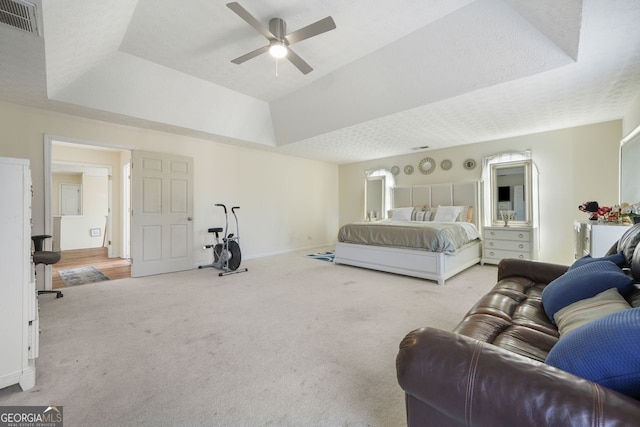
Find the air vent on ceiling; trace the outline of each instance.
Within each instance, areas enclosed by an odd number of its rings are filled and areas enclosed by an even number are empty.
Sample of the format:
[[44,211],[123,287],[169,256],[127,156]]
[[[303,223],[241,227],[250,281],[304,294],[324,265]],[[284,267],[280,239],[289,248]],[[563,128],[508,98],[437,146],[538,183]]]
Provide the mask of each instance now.
[[39,35],[36,14],[36,9],[35,4],[22,0],[0,0],[0,22],[11,26],[18,29]]

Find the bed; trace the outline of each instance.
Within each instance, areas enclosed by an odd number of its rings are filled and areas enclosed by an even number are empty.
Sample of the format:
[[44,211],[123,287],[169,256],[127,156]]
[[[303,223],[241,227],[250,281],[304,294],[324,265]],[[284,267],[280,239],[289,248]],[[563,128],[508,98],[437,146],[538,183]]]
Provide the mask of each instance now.
[[[438,285],[444,285],[447,279],[480,262],[481,256],[481,243],[478,230],[479,218],[479,182],[438,184],[393,188],[393,201],[392,218],[379,221],[366,221],[347,224],[340,228],[335,251],[334,263],[355,266],[437,281]],[[423,220],[429,215],[428,221]]]

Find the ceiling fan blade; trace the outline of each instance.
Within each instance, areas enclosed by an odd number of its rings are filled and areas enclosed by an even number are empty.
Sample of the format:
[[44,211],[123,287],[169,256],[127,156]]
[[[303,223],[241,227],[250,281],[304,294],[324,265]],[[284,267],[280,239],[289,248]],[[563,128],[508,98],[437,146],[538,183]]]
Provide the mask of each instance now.
[[245,9],[237,2],[230,2],[232,3],[227,3],[227,7],[233,11],[240,17],[253,27],[266,38],[270,40],[277,38],[255,18]]
[[253,51],[232,60],[231,62],[235,64],[240,64],[259,55],[268,51],[270,47],[271,46],[267,45]]
[[288,47],[288,50],[286,58],[295,66],[305,75],[314,70],[309,64],[308,64],[299,56]]
[[289,44],[293,44],[298,42],[323,33],[332,30],[336,28],[336,24],[331,16],[325,18],[300,29],[293,32],[285,36],[285,38]]

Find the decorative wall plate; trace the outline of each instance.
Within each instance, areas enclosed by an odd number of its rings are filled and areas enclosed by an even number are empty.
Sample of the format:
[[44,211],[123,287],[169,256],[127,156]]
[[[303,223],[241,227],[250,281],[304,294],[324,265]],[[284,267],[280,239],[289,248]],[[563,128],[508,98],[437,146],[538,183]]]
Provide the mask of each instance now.
[[393,166],[391,169],[391,173],[394,175],[398,175],[400,171],[399,167],[397,166]]
[[418,168],[422,174],[428,174],[434,171],[436,166],[436,161],[429,157],[426,157],[420,161]]
[[471,170],[475,168],[476,166],[476,161],[472,159],[468,159],[464,161],[463,165],[466,170]]
[[414,169],[412,165],[406,165],[404,168],[404,173],[407,175],[411,175],[413,173]]
[[446,159],[442,161],[440,165],[443,170],[448,170],[452,167],[452,163],[450,160]]

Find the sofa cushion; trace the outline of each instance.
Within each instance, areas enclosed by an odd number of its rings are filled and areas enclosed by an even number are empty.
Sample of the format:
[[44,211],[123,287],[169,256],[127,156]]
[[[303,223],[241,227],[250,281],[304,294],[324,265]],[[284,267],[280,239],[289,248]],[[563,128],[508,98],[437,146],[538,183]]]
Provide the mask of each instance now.
[[633,288],[633,279],[625,274],[620,268],[610,261],[594,261],[571,270],[549,283],[542,292],[542,304],[547,315],[555,324],[554,316],[557,311],[577,301],[595,296],[599,293],[611,288],[616,288],[623,296],[629,293]]
[[635,398],[640,398],[640,308],[633,308],[609,315],[589,323],[573,331],[562,337],[549,353],[546,360],[547,364],[592,381]]
[[571,270],[591,262],[602,261],[610,261],[615,263],[619,267],[624,267],[627,263],[625,256],[623,252],[618,252],[618,253],[604,257],[596,258],[591,257],[591,255],[587,255],[575,261],[568,269]]
[[632,308],[629,304],[620,294],[616,288],[611,288],[592,297],[575,302],[557,311],[554,317],[559,333],[561,337],[581,326],[610,314]]

